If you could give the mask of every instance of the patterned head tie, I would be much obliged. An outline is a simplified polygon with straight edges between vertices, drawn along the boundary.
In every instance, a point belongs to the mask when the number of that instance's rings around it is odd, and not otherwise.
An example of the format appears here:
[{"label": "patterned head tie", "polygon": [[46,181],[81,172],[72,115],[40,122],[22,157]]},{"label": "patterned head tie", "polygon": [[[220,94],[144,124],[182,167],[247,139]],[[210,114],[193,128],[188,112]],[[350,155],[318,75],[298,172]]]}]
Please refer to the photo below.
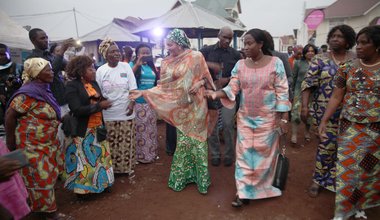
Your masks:
[{"label": "patterned head tie", "polygon": [[107,52],[110,46],[115,45],[116,45],[114,41],[108,37],[104,39],[99,46],[99,53],[102,54],[103,58],[106,59]]},{"label": "patterned head tie", "polygon": [[42,58],[29,58],[31,59],[27,59],[24,63],[24,69],[22,75],[23,82],[26,83],[36,78],[44,68],[48,65],[50,65],[49,61],[46,60]]},{"label": "patterned head tie", "polygon": [[190,48],[191,45],[189,39],[184,31],[179,29],[173,29],[168,35],[166,38],[176,43],[182,47],[185,48]]}]

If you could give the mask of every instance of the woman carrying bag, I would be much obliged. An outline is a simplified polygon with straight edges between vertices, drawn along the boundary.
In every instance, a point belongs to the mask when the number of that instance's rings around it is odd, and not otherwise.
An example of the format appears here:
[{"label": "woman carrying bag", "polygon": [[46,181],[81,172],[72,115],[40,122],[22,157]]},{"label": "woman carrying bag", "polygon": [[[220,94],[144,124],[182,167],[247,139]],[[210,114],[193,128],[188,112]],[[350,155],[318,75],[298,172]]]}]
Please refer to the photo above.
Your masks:
[{"label": "woman carrying bag", "polygon": [[72,130],[71,135],[72,139],[65,152],[65,171],[66,177],[65,188],[72,190],[78,195],[82,195],[90,193],[100,193],[113,184],[114,178],[111,159],[111,155],[108,141],[105,138],[105,129],[101,110],[109,108],[112,104],[103,97],[99,87],[95,80],[95,75],[96,71],[91,58],[87,56],[78,56],[71,60],[66,69],[67,73],[73,80],[67,83],[65,96],[74,119],[77,121],[77,126]]}]

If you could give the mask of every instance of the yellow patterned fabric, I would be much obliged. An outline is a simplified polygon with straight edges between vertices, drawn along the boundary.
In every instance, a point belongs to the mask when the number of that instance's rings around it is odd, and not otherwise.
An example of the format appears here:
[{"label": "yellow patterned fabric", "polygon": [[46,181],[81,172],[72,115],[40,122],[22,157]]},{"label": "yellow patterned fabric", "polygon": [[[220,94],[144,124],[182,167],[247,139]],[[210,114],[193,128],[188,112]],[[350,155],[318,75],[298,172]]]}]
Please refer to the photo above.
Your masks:
[{"label": "yellow patterned fabric", "polygon": [[109,47],[115,44],[115,43],[112,39],[108,38],[107,38],[103,40],[99,46],[99,53],[102,54],[103,58],[106,59],[107,52]]}]

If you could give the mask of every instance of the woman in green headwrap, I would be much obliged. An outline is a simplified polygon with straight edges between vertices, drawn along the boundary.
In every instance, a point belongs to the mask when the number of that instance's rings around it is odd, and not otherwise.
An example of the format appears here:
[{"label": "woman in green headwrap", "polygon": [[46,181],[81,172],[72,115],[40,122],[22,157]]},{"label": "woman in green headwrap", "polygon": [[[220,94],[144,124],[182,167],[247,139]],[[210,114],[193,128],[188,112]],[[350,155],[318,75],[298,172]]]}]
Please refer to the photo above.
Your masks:
[{"label": "woman in green headwrap", "polygon": [[136,90],[131,92],[130,99],[136,99],[142,96],[158,114],[162,118],[169,123],[177,128],[177,148],[173,157],[168,185],[175,191],[180,191],[184,189],[187,184],[195,182],[201,194],[206,194],[210,183],[210,177],[208,169],[208,150],[207,141],[208,128],[210,119],[206,101],[204,94],[205,90],[204,86],[207,85],[211,88],[215,88],[205,60],[201,53],[190,50],[190,42],[183,30],[175,29],[166,37],[166,44],[170,55],[163,60],[161,66],[161,77],[156,87],[146,90]]}]

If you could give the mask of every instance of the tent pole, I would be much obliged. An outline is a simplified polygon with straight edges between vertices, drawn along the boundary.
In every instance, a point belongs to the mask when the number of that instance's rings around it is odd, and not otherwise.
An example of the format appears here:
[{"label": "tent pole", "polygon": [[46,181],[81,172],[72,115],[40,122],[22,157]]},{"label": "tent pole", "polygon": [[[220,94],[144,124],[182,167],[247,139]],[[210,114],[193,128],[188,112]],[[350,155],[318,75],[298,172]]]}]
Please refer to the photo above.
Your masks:
[{"label": "tent pole", "polygon": [[165,47],[164,42],[164,38],[161,38],[161,54],[163,58],[164,56],[164,49]]},{"label": "tent pole", "polygon": [[79,39],[78,24],[77,25],[76,11],[74,6],[73,11],[74,16],[76,31],[77,39]]},{"label": "tent pole", "polygon": [[201,48],[201,42],[202,34],[200,31],[198,34],[198,50],[202,49]]}]

